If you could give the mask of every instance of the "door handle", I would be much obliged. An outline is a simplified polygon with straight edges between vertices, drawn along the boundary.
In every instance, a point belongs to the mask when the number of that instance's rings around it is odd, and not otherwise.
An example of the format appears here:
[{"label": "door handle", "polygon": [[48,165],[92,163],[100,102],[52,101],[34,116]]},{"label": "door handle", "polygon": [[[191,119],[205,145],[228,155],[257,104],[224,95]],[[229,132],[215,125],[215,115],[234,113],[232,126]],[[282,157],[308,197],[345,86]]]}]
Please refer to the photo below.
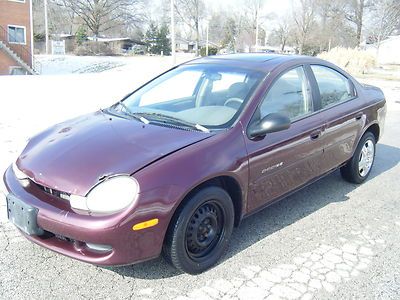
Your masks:
[{"label": "door handle", "polygon": [[313,131],[310,135],[310,137],[312,140],[316,140],[317,139],[321,136],[322,132],[321,130],[317,130]]},{"label": "door handle", "polygon": [[361,111],[361,113],[356,114],[355,118],[356,120],[360,120],[363,116],[364,115]]}]

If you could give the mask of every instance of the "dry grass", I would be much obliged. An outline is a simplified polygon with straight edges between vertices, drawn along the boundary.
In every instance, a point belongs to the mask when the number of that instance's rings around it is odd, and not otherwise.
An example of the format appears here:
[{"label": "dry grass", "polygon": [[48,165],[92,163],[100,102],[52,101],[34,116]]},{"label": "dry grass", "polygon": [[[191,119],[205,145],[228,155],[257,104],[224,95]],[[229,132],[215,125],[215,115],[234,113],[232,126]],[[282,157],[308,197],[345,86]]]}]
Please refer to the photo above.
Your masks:
[{"label": "dry grass", "polygon": [[331,62],[339,66],[344,69],[348,72],[355,75],[366,74],[376,65],[376,61],[374,57],[369,53],[365,51],[356,49],[348,48],[336,47],[327,52],[320,53],[318,56],[320,58]]}]

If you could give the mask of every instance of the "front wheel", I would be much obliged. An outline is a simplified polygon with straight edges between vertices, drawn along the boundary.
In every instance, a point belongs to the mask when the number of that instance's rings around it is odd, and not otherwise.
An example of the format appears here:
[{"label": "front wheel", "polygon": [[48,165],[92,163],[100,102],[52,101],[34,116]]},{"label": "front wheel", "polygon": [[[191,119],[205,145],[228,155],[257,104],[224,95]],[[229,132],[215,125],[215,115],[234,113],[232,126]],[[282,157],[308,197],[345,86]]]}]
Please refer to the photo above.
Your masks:
[{"label": "front wheel", "polygon": [[359,184],[365,181],[370,173],[372,167],[374,162],[375,154],[376,143],[375,136],[370,132],[366,132],[361,139],[359,143],[353,156],[346,165],[341,168],[342,177],[346,180],[350,182]]},{"label": "front wheel", "polygon": [[208,269],[216,264],[227,248],[234,225],[234,210],[233,203],[228,193],[221,188],[213,186],[207,187],[199,191],[188,200],[172,220],[168,230],[164,246],[164,255],[169,262],[178,269],[189,274],[198,274]]}]

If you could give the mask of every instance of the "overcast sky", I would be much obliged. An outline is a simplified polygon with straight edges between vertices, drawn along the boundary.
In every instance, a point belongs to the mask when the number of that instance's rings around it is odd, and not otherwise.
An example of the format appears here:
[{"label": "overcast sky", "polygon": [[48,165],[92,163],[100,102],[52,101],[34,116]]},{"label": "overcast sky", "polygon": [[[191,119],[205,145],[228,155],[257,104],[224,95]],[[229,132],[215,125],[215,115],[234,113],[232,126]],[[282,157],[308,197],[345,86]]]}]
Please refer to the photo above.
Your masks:
[{"label": "overcast sky", "polygon": [[[292,10],[293,0],[261,0],[261,6],[260,23],[262,27],[266,32],[267,36],[276,26],[276,19],[271,16],[272,13],[278,16],[282,16],[286,14],[291,14]],[[204,0],[209,9],[214,11],[223,10],[234,11],[247,4],[249,0]]]},{"label": "overcast sky", "polygon": [[[292,14],[292,5],[294,0],[261,0],[261,5],[260,24],[267,34],[276,27],[276,19],[271,16],[272,13],[278,16],[282,16],[286,14]],[[251,0],[203,0],[206,6],[206,10],[209,11],[211,17],[212,12],[223,11],[232,11],[234,12],[243,9]],[[162,7],[169,8],[169,0],[152,0],[155,5],[150,6],[150,11],[151,19],[156,20],[160,19],[162,12]],[[200,27],[204,29],[205,20],[202,20]]]},{"label": "overcast sky", "polygon": [[[262,9],[264,14],[268,14],[273,12],[279,15],[285,14],[291,7],[292,0],[266,0],[262,1]],[[237,5],[238,3],[242,3],[242,4],[246,2],[245,0],[205,0],[206,5],[209,5],[210,8],[217,10],[221,8],[233,6],[233,7]]]},{"label": "overcast sky", "polygon": [[[294,0],[261,0],[262,4],[261,6],[262,12],[261,16],[265,16],[274,13],[278,15],[283,15],[287,13],[291,13],[291,5]],[[231,9],[235,12],[235,9],[239,9],[249,1],[243,0],[203,0],[208,10],[213,11],[225,10],[226,11]],[[153,18],[157,20],[160,13],[161,4],[163,1],[166,5],[169,1],[166,3],[167,0],[156,0],[157,5],[152,5],[151,14]]]}]

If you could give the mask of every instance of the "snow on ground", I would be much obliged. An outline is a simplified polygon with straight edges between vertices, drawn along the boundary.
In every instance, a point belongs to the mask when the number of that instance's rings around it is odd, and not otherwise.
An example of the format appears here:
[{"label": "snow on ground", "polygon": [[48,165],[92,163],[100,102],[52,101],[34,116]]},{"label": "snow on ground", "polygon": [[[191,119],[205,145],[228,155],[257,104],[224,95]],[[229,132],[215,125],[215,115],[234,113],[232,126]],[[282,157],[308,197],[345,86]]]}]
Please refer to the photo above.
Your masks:
[{"label": "snow on ground", "polygon": [[[86,57],[64,56],[39,56],[42,67],[42,76],[0,76],[0,146],[0,175],[6,168],[19,154],[29,137],[56,123],[112,105],[124,96],[163,71],[172,67],[171,57],[142,56],[138,57]],[[192,56],[181,55],[176,58],[178,63],[192,59]],[[5,190],[0,179],[0,192]]]},{"label": "snow on ground", "polygon": [[[24,124],[31,123],[50,124],[90,111],[111,105],[159,73],[172,67],[171,57],[149,57],[145,56],[137,57],[88,57],[66,56],[38,56],[42,66],[42,76],[0,76],[0,103],[2,108],[0,112],[0,123],[13,123],[18,120],[24,120]],[[177,64],[190,59],[194,57],[184,55],[177,58]]]},{"label": "snow on ground", "polygon": [[[168,56],[159,57],[161,56],[84,56],[62,55],[39,55],[35,58],[40,64],[39,70],[42,75],[78,74],[91,73],[98,73],[106,71],[127,72],[133,72],[149,68],[152,69],[155,63],[158,68],[167,69],[172,66],[172,58]],[[177,53],[177,64],[194,58],[193,54]]]}]

